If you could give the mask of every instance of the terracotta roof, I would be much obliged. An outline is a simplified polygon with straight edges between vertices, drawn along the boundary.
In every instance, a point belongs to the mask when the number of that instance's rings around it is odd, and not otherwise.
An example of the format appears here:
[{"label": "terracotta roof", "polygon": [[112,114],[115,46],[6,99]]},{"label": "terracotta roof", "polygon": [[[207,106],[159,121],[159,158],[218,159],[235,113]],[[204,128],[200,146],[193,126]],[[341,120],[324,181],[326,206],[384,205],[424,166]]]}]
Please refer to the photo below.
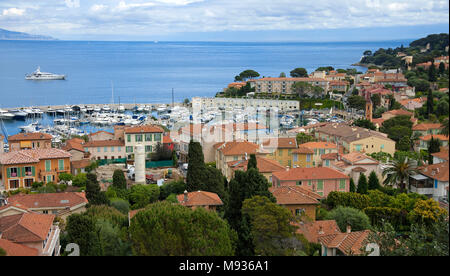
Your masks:
[{"label": "terracotta roof", "polygon": [[336,149],[337,147],[337,145],[333,143],[329,142],[308,142],[300,145],[299,146],[305,147],[313,149],[317,148],[322,149]]},{"label": "terracotta roof", "polygon": [[80,160],[72,161],[71,164],[72,168],[77,169],[85,168],[91,164],[91,160],[89,159],[84,159]]},{"label": "terracotta roof", "polygon": [[[262,173],[272,173],[272,172],[285,170],[285,167],[284,167],[277,162],[277,161],[262,157],[258,156],[256,156],[257,164],[258,171]],[[245,170],[247,170],[248,160],[236,160],[238,161],[233,161],[227,162],[227,165],[234,170],[240,169]]]},{"label": "terracotta roof", "polygon": [[438,134],[436,135],[426,135],[419,138],[421,140],[427,141],[431,140],[431,138],[437,139],[443,141],[448,141],[449,139],[450,138],[444,135]]},{"label": "terracotta roof", "polygon": [[364,231],[359,231],[347,233],[342,233],[327,235],[318,238],[319,242],[328,248],[336,248],[346,255],[358,255],[362,253],[361,248],[363,247],[364,243],[368,237],[370,232],[368,229]]},{"label": "terracotta roof", "polygon": [[232,155],[245,155],[246,152],[248,154],[246,155],[261,153],[265,153],[258,145],[247,141],[242,141],[238,142],[235,141],[231,142],[224,142],[215,144],[214,147],[220,151],[225,155],[227,156]]},{"label": "terracotta roof", "polygon": [[325,154],[321,155],[321,159],[324,160],[337,160],[338,158],[338,153],[327,153],[329,154]]},{"label": "terracotta roof", "polygon": [[12,242],[5,239],[0,239],[0,248],[1,248],[5,250],[7,256],[37,256],[39,251],[35,248],[31,248],[27,246]]},{"label": "terracotta roof", "polygon": [[22,193],[12,196],[8,198],[8,204],[13,204],[17,203],[30,209],[39,208],[56,208],[73,207],[84,203],[86,204],[89,202],[86,198],[85,193],[73,192],[66,192],[62,193],[53,193],[31,194],[22,194]]},{"label": "terracotta roof", "polygon": [[441,151],[436,153],[432,153],[431,155],[437,158],[449,161],[449,152],[448,148],[445,150],[441,149]]},{"label": "terracotta roof", "polygon": [[187,195],[188,199],[186,203],[184,200],[185,194],[183,194],[177,195],[177,199],[180,204],[184,206],[190,207],[191,206],[210,206],[223,205],[222,201],[217,194],[209,192],[201,191],[195,191],[197,192],[193,192],[187,193]]},{"label": "terracotta roof", "polygon": [[130,220],[139,212],[145,209],[143,208],[140,209],[132,210],[129,211],[129,218]]},{"label": "terracotta roof", "polygon": [[351,163],[353,163],[366,159],[368,159],[372,161],[371,163],[375,163],[378,164],[379,162],[371,157],[359,152],[353,152],[348,154],[342,155],[342,159]]},{"label": "terracotta roof", "polygon": [[320,195],[313,192],[305,189],[298,186],[282,186],[278,187],[272,187],[268,190],[273,194],[277,201],[277,204],[281,205],[312,204],[319,204],[319,199],[323,198]]},{"label": "terracotta roof", "polygon": [[412,128],[413,131],[426,131],[432,129],[441,129],[443,126],[441,124],[427,123],[422,123],[414,126]]},{"label": "terracotta roof", "polygon": [[435,164],[434,164],[421,167],[419,170],[420,173],[438,181],[447,182],[449,181],[449,161],[441,163]]},{"label": "terracotta roof", "polygon": [[424,97],[420,98],[419,96],[419,98],[415,98],[411,99],[400,100],[399,103],[404,106],[410,103],[411,102],[422,103],[426,102],[426,98]]},{"label": "terracotta roof", "polygon": [[313,180],[320,179],[318,180],[327,179],[348,179],[348,176],[336,170],[326,167],[315,167],[313,168],[292,168],[287,171],[279,172],[273,172],[273,176],[283,181],[287,181],[292,180],[290,181],[305,180]]},{"label": "terracotta roof", "polygon": [[49,134],[36,132],[37,133],[21,133],[14,135],[8,137],[8,141],[14,141],[33,140],[50,140],[54,137],[53,136]]},{"label": "terracotta roof", "polygon": [[28,213],[24,213],[22,214],[0,217],[0,231],[2,234],[2,238],[9,240],[9,241],[21,243],[28,242],[37,242],[44,241],[52,227],[55,215],[46,214]]},{"label": "terracotta roof", "polygon": [[164,131],[163,129],[158,126],[150,125],[144,125],[142,126],[130,127],[125,129],[125,133],[129,134],[134,133],[163,133]]},{"label": "terracotta roof", "polygon": [[166,144],[173,143],[172,138],[171,140],[170,136],[166,136],[168,135],[164,136],[163,137],[163,144]]},{"label": "terracotta roof", "polygon": [[398,116],[402,115],[411,116],[413,115],[413,113],[402,109],[397,109],[395,110],[391,110],[384,113],[385,114],[390,114]]},{"label": "terracotta roof", "polygon": [[310,242],[315,243],[319,243],[319,237],[328,235],[341,233],[337,224],[335,220],[320,220],[322,221],[307,222],[295,224],[297,227],[298,225],[297,233],[303,234],[306,239]]},{"label": "terracotta roof", "polygon": [[316,132],[326,134],[332,136],[338,137],[342,140],[348,143],[371,137],[385,140],[389,141],[394,142],[394,141],[388,138],[387,135],[380,132],[367,129],[355,126],[350,126],[346,124],[342,123],[335,124],[329,124],[316,130]]},{"label": "terracotta roof", "polygon": [[314,154],[314,150],[311,148],[304,146],[300,145],[298,148],[293,150],[292,153],[303,154]]},{"label": "terracotta roof", "polygon": [[[60,149],[66,150],[64,151],[76,150],[84,153],[85,151],[83,145],[81,145],[85,142],[83,140],[77,138],[73,139],[66,141],[66,145]],[[78,141],[81,140],[82,142]]]},{"label": "terracotta roof", "polygon": [[326,79],[318,78],[311,78],[307,77],[299,78],[272,78],[266,77],[268,78],[255,79],[255,81],[281,81],[306,82],[327,82],[327,80]]},{"label": "terracotta roof", "polygon": [[98,134],[105,133],[110,135],[114,135],[113,133],[101,130],[93,133],[88,134],[88,136],[94,136]]},{"label": "terracotta roof", "polygon": [[382,125],[385,120],[386,119],[380,118],[374,118],[373,120],[372,118],[372,123],[377,124],[379,128],[381,125]]},{"label": "terracotta roof", "polygon": [[4,154],[0,156],[0,164],[8,165],[13,164],[21,164],[36,163],[41,160],[48,159],[66,158],[70,158],[71,154],[65,151],[60,149],[51,148],[49,149],[30,149],[10,152]]},{"label": "terracotta roof", "polygon": [[122,140],[99,140],[95,141],[91,141],[87,142],[82,146],[85,147],[96,147],[115,146],[125,146],[125,142]]},{"label": "terracotta roof", "polygon": [[272,138],[264,140],[262,144],[264,148],[276,148],[289,149],[293,149],[297,148],[297,142],[295,137],[287,137],[285,138]]}]

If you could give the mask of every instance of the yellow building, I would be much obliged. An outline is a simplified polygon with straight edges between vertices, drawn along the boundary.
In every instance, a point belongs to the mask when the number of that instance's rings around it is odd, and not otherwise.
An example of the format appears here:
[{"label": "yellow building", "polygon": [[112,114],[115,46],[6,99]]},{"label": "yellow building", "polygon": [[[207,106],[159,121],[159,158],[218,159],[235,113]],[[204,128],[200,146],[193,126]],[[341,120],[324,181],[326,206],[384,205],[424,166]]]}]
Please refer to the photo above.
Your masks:
[{"label": "yellow building", "polygon": [[293,167],[293,153],[292,155],[293,150],[297,149],[297,142],[295,137],[290,137],[286,138],[274,138],[266,140],[262,143],[263,149],[270,153],[265,157],[267,158],[278,161],[281,166],[288,167]]},{"label": "yellow building", "polygon": [[338,149],[336,144],[328,142],[309,142],[299,145],[300,147],[304,147],[309,149],[313,151],[312,166],[313,167],[317,167],[322,165],[322,161],[321,156],[325,154],[333,153],[337,153]]},{"label": "yellow building", "polygon": [[308,168],[313,167],[313,156],[314,152],[313,150],[306,147],[300,146],[296,149],[292,151],[292,164],[294,168]]}]

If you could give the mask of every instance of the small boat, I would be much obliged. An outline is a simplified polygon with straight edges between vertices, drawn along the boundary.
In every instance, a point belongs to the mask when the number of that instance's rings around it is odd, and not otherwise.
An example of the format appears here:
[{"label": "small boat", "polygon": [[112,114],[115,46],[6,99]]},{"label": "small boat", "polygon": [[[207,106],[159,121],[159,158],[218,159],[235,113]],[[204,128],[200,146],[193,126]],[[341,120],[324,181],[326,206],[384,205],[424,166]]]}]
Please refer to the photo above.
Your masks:
[{"label": "small boat", "polygon": [[111,111],[111,109],[108,105],[104,105],[102,108],[103,111]]},{"label": "small boat", "polygon": [[122,113],[125,112],[125,107],[123,105],[119,105],[118,110],[118,112]]},{"label": "small boat", "polygon": [[0,119],[5,119],[7,120],[12,119],[16,116],[13,113],[9,112],[6,110],[0,109]]},{"label": "small boat", "polygon": [[17,112],[12,112],[14,115],[14,119],[23,120],[25,120],[28,115],[28,113],[21,111],[15,111]]},{"label": "small boat", "polygon": [[25,79],[28,80],[63,80],[67,77],[64,75],[60,75],[51,73],[43,72],[40,71],[40,67],[38,67],[36,71],[31,74],[27,75],[26,75]]}]

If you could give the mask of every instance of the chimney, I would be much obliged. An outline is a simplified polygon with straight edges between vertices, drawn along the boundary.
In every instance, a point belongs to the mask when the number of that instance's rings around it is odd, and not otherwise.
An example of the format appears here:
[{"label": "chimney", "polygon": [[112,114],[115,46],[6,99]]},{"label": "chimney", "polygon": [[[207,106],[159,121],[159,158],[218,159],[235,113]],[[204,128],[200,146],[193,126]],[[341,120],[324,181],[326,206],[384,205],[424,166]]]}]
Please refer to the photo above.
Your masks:
[{"label": "chimney", "polygon": [[323,228],[320,224],[318,234],[324,234]]},{"label": "chimney", "polygon": [[351,233],[351,227],[348,223],[346,230],[346,233]]},{"label": "chimney", "polygon": [[188,200],[188,193],[186,189],[184,192],[184,202],[185,204]]},{"label": "chimney", "polygon": [[288,167],[290,166],[286,166],[286,171],[289,171],[290,168]]}]

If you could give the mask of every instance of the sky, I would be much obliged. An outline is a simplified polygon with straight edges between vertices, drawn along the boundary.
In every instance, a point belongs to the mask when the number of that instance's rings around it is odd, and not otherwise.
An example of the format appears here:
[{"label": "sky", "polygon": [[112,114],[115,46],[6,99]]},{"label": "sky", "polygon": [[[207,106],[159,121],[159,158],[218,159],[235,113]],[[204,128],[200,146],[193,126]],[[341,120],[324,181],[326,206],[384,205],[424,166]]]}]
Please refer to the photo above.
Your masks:
[{"label": "sky", "polygon": [[88,40],[201,41],[353,41],[388,40],[418,38],[434,33],[449,32],[449,0],[408,0],[404,1],[382,0],[0,0],[0,28],[9,30],[50,36],[63,40]]}]

